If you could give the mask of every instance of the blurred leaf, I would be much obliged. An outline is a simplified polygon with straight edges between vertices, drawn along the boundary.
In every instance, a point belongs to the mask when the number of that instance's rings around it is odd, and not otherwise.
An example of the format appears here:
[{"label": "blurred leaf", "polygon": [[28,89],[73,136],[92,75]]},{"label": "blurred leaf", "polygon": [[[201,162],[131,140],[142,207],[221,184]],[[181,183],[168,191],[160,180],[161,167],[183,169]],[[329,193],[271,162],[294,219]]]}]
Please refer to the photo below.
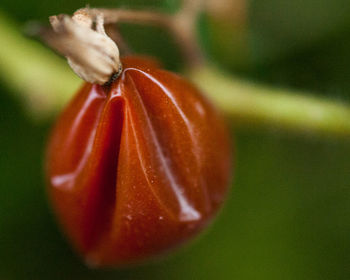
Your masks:
[{"label": "blurred leaf", "polygon": [[254,57],[257,62],[270,61],[288,53],[294,52],[309,46],[332,35],[340,30],[346,30],[350,25],[350,5],[348,0],[335,0],[331,1],[325,0],[296,0],[292,1],[286,0],[269,0],[261,1],[257,0],[251,2],[250,17],[251,22],[254,47]]},{"label": "blurred leaf", "polygon": [[276,61],[255,66],[252,70],[249,75],[256,80],[263,81],[270,84],[281,85],[287,87],[312,90],[320,95],[326,95],[336,99],[350,100],[350,45],[350,33],[339,31],[339,33],[324,40],[298,51],[291,53]]}]

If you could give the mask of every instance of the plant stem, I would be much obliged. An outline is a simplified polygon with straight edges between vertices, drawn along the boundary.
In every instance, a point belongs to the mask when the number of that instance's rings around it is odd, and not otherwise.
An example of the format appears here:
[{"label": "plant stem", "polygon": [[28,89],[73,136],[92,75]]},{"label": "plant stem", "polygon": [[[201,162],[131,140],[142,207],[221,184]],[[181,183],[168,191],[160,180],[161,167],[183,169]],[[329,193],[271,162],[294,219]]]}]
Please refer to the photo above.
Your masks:
[{"label": "plant stem", "polygon": [[43,119],[57,112],[70,97],[73,91],[78,87],[81,82],[73,73],[63,59],[60,58],[38,43],[25,38],[11,21],[6,18],[4,14],[0,12],[0,36],[1,40],[0,49],[0,78],[8,87],[14,93],[18,95],[18,99],[23,102],[30,116],[37,119]]},{"label": "plant stem", "polygon": [[[233,123],[245,126],[272,126],[281,129],[291,130],[297,133],[312,132],[332,136],[350,136],[350,106],[346,104],[340,104],[332,101],[314,97],[305,92],[296,92],[288,90],[271,88],[243,81],[221,72],[211,65],[203,65],[199,67],[194,67],[187,73],[189,78],[200,87],[203,91],[227,116]],[[29,109],[30,115],[40,119],[44,119],[57,113],[70,98],[81,82],[72,72],[66,62],[41,45],[23,37],[14,24],[9,21],[0,12],[0,37],[5,44],[0,44],[0,77],[17,96],[25,104],[25,108]]]},{"label": "plant stem", "polygon": [[311,96],[309,93],[282,89],[272,88],[255,84],[235,78],[224,73],[212,66],[207,66],[193,69],[187,74],[226,115],[234,124],[244,125],[267,126],[293,131],[299,133],[313,133],[337,136],[350,136],[350,106],[347,104],[342,104],[332,101]]},{"label": "plant stem", "polygon": [[131,10],[119,9],[96,9],[98,8],[89,9],[90,14],[103,14],[105,24],[129,23],[136,24],[145,24],[159,26],[164,28],[171,32],[189,66],[196,66],[204,62],[204,57],[200,46],[197,39],[196,24],[202,8],[202,0],[185,0],[183,3],[182,8],[176,13],[172,15],[154,11]]}]

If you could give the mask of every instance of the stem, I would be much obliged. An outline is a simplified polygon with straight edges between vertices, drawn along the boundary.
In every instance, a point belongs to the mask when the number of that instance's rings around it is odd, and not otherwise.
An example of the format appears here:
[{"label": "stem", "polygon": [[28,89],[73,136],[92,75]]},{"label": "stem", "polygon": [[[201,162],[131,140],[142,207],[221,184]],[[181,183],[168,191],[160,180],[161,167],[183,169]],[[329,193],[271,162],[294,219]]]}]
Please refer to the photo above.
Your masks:
[{"label": "stem", "polygon": [[[122,68],[119,56],[119,50],[116,44],[105,32],[105,24],[108,25],[122,21],[126,22],[156,24],[163,26],[170,30],[181,47],[184,55],[187,59],[188,65],[193,67],[201,64],[204,60],[200,48],[196,39],[196,21],[201,9],[201,0],[194,0],[190,1],[184,1],[182,9],[174,15],[168,15],[161,13],[146,11],[135,11],[115,9],[96,9],[85,8],[77,10],[72,17],[68,15],[51,16],[50,20],[53,30],[43,29],[40,36],[45,40],[47,44],[66,57],[69,64],[77,75],[87,82],[103,85],[111,81],[111,77],[117,73],[117,75],[121,72]],[[118,37],[118,33],[116,29],[113,36]]]},{"label": "stem", "polygon": [[164,14],[159,12],[151,11],[134,10],[116,9],[97,9],[95,8],[90,10],[92,14],[93,13],[100,13],[104,15],[105,24],[109,24],[121,22],[137,24],[142,24],[146,23],[158,26],[165,27],[171,25],[170,15]]},{"label": "stem", "polygon": [[135,24],[148,24],[163,27],[171,32],[181,50],[183,55],[185,58],[187,63],[190,67],[194,67],[204,63],[204,57],[196,36],[197,35],[196,28],[196,23],[202,7],[202,0],[188,0],[183,2],[183,7],[176,13],[174,15],[166,14],[154,11],[129,10],[121,9],[90,9],[90,14],[103,14],[104,18],[105,24],[130,23]]},{"label": "stem", "polygon": [[216,69],[214,66],[207,66],[193,69],[188,73],[190,77],[225,114],[233,123],[245,126],[250,125],[275,127],[300,133],[304,132],[338,136],[350,136],[350,109],[349,105],[341,104],[329,100],[313,97],[308,93],[267,87],[234,78]]},{"label": "stem", "polygon": [[[211,65],[203,65],[199,67],[191,68],[188,75],[232,122],[246,127],[252,124],[262,127],[271,126],[300,133],[309,132],[337,136],[350,136],[350,106],[314,97],[307,93],[266,87],[240,80],[221,72]],[[0,77],[19,97],[30,111],[30,115],[42,119],[57,113],[68,100],[77,88],[80,82],[69,68],[66,62],[58,57],[41,45],[23,37],[15,26],[0,13],[0,37],[7,44],[0,44]]]},{"label": "stem", "polygon": [[0,44],[0,77],[7,87],[15,93],[24,106],[29,116],[37,120],[44,119],[56,113],[71,96],[72,92],[78,88],[81,82],[72,72],[65,61],[52,53],[49,49],[45,48],[40,44],[31,40],[25,38],[19,31],[16,25],[13,23],[0,11],[0,36],[2,44]]},{"label": "stem", "polygon": [[177,43],[181,47],[183,54],[186,59],[186,64],[191,68],[199,66],[205,63],[205,59],[203,53],[198,41],[197,35],[196,24],[199,16],[202,10],[203,1],[199,0],[184,0],[183,5],[179,12],[174,15],[172,19],[173,24],[170,27],[175,39],[176,39]]}]

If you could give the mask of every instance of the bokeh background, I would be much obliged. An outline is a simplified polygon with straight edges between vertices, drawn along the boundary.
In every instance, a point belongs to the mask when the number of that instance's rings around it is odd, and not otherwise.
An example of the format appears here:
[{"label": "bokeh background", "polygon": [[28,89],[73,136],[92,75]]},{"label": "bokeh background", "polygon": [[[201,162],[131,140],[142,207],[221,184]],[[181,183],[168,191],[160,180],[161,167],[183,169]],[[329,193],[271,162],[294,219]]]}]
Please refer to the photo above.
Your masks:
[{"label": "bokeh background", "polygon": [[[161,260],[133,268],[114,270],[90,270],[74,254],[57,227],[46,198],[43,170],[43,158],[46,139],[53,119],[38,122],[31,119],[13,89],[1,81],[0,91],[0,279],[210,279],[286,279],[343,279],[350,280],[350,140],[317,135],[305,132],[301,135],[274,128],[240,127],[230,124],[235,146],[234,184],[227,203],[218,218],[209,230],[188,246]],[[210,59],[220,67],[241,78],[267,85],[304,90],[320,97],[325,97],[346,103],[350,102],[350,0],[219,0],[208,0],[215,11],[215,3],[226,1],[231,3],[228,18],[214,12],[202,16],[199,27],[201,43]],[[135,51],[155,55],[163,61],[167,68],[180,71],[184,63],[170,37],[164,30],[146,27],[123,25],[121,30]],[[25,0],[1,0],[0,9],[22,26],[31,19],[46,22],[49,15],[72,11],[87,4],[80,0]],[[94,6],[141,8],[151,7],[167,12],[174,12],[180,6],[177,0],[93,0],[88,3]],[[0,44],[6,45],[6,38],[0,38]]]}]

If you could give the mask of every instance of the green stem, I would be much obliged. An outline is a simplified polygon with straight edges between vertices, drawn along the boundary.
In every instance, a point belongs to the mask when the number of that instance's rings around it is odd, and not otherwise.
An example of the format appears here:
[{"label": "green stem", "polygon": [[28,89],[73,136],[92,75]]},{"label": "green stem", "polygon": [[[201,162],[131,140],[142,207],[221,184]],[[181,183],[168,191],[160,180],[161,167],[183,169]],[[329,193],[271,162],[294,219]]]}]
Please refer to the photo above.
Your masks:
[{"label": "green stem", "polygon": [[297,92],[290,90],[273,88],[252,83],[235,78],[224,73],[212,66],[206,66],[191,70],[188,75],[226,115],[231,119],[234,124],[244,125],[269,126],[291,130],[297,132],[310,132],[329,135],[342,136],[350,136],[350,106],[347,104],[341,104],[330,100],[314,97],[307,93],[303,92]]},{"label": "green stem", "polygon": [[[195,68],[188,72],[189,76],[227,116],[234,124],[264,126],[270,126],[292,130],[298,133],[303,132],[312,132],[329,135],[340,136],[350,136],[350,105],[341,104],[328,100],[312,97],[308,93],[271,88],[249,83],[225,74],[214,67],[207,65],[199,68]],[[41,44],[32,41],[23,37],[14,24],[9,21],[0,12],[0,37],[5,44],[0,44],[0,77],[18,96],[19,100],[24,101],[25,107],[29,109],[30,115],[40,119],[44,119],[57,113],[70,98],[81,82],[69,68],[66,62],[55,55]]]},{"label": "green stem", "polygon": [[30,116],[39,120],[55,114],[70,97],[81,82],[73,73],[65,61],[56,55],[51,51],[35,41],[27,39],[23,36],[15,24],[8,20],[4,14],[0,12],[0,36],[1,40],[0,49],[0,78],[12,92],[18,95],[18,99],[22,101]]}]

